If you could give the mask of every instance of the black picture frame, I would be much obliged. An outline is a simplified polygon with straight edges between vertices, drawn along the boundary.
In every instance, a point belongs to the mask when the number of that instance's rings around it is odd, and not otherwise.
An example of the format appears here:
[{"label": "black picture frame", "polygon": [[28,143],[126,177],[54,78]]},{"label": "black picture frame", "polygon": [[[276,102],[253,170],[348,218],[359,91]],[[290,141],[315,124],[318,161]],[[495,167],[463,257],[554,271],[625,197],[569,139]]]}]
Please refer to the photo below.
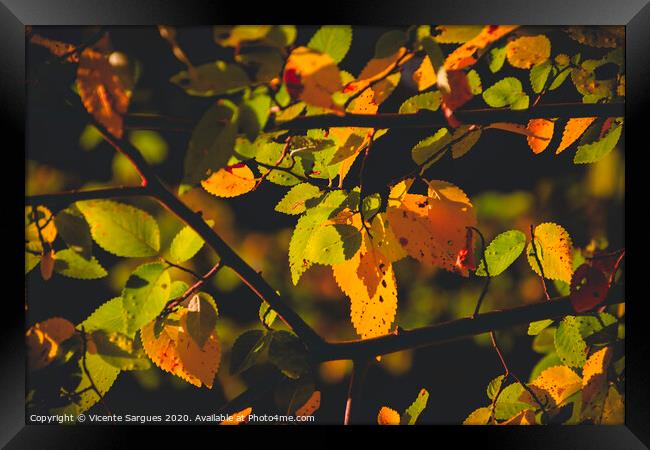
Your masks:
[{"label": "black picture frame", "polygon": [[[342,23],[384,25],[398,25],[410,23],[517,23],[529,25],[626,25],[626,143],[629,149],[638,137],[638,152],[646,150],[641,140],[650,91],[650,0],[549,0],[528,2],[512,0],[411,1],[405,4],[387,1],[326,3],[315,13],[319,5],[293,2],[261,4],[188,0],[182,1],[134,0],[1,0],[0,5],[0,41],[2,60],[0,75],[0,108],[6,142],[16,142],[11,146],[5,145],[5,155],[19,158],[25,139],[25,25],[153,25],[162,23],[174,25],[205,25],[217,23],[237,23],[282,22],[303,24],[312,23]],[[436,427],[435,438],[438,443],[443,433],[450,442],[465,444],[469,438],[483,446],[509,448],[621,448],[626,449],[647,448],[650,444],[650,390],[648,380],[649,338],[643,322],[643,296],[626,305],[626,417],[624,426],[520,427]],[[131,432],[146,433],[152,447],[156,439],[167,439],[170,434],[180,439],[192,439],[196,432],[224,433],[212,427],[176,427],[171,430],[146,426],[128,427],[104,426],[65,426],[25,425],[25,391],[24,304],[20,299],[26,292],[18,286],[20,264],[9,262],[5,272],[16,270],[16,277],[9,276],[5,284],[16,288],[4,298],[1,348],[0,392],[1,406],[0,444],[5,448],[65,448],[128,447]],[[642,191],[631,189],[630,183],[638,178],[630,172],[626,178],[626,206],[631,205],[629,195],[642,202]],[[18,195],[14,195],[15,185],[5,181],[5,196],[15,198],[10,216],[20,219]],[[11,229],[3,223],[6,240],[20,259],[23,254]],[[626,239],[633,243],[632,222],[626,207]],[[631,243],[627,251],[633,266],[641,259]],[[429,427],[413,427],[409,432],[431,433]],[[389,431],[373,429],[381,438]],[[640,170],[639,162],[627,166]]]}]

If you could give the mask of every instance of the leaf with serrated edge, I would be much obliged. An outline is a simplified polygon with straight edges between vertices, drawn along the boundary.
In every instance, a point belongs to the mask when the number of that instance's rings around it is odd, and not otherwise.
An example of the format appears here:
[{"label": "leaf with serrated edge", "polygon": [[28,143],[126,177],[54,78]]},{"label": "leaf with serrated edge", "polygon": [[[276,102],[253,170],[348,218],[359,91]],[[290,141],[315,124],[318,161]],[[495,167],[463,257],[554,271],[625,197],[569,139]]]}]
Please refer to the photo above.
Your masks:
[{"label": "leaf with serrated edge", "polygon": [[94,257],[88,260],[71,249],[65,249],[55,253],[54,270],[62,275],[72,278],[89,280],[102,278],[108,275],[106,271]]},{"label": "leaf with serrated edge", "polygon": [[326,25],[320,27],[308,43],[308,47],[330,55],[333,60],[338,63],[345,57],[350,47],[352,39],[352,27],[347,25]]},{"label": "leaf with serrated edge", "polygon": [[587,117],[585,118],[572,118],[568,120],[563,132],[562,138],[557,150],[556,149],[556,154],[560,154],[562,152],[577,140],[594,121],[596,117]]},{"label": "leaf with serrated edge", "polygon": [[566,316],[560,323],[555,333],[555,343],[556,351],[561,360],[567,365],[571,367],[582,367],[585,362],[585,352],[587,347],[585,342],[581,335],[575,316]]},{"label": "leaf with serrated edge", "polygon": [[306,211],[305,202],[310,199],[316,198],[322,194],[321,190],[316,186],[306,183],[300,183],[299,185],[293,186],[275,207],[275,211],[293,215],[300,214]]},{"label": "leaf with serrated edge", "polygon": [[128,333],[132,333],[155,318],[161,311],[167,302],[169,295],[171,282],[169,274],[166,267],[163,263],[150,263],[139,266],[131,275],[127,281],[122,292],[123,307],[126,313],[127,329]]},{"label": "leaf with serrated edge", "polygon": [[[177,234],[172,241],[169,252],[169,257],[170,261],[176,264],[182,263],[192,258],[201,249],[205,242],[191,226],[184,226]],[[205,222],[210,226],[214,226],[214,221],[208,220]]]},{"label": "leaf with serrated edge", "polygon": [[[573,251],[571,238],[568,232],[558,224],[547,222],[539,225],[534,229],[535,245],[537,252],[537,257],[541,263],[545,278],[553,280],[560,280],[570,283],[573,271],[572,264]],[[527,256],[530,266],[537,274],[541,276],[541,272],[533,248],[532,243],[529,242],[527,249]]]},{"label": "leaf with serrated edge", "polygon": [[79,209],[84,215],[90,226],[92,236],[96,243],[105,250],[118,256],[127,257],[139,257],[154,256],[158,253],[160,246],[160,234],[158,226],[154,218],[147,212],[129,205],[108,200],[88,200],[75,203]]},{"label": "leaf with serrated edge", "polygon": [[[523,232],[516,230],[512,230],[502,233],[492,240],[485,250],[485,258],[487,261],[487,266],[490,276],[496,276],[500,274],[510,266],[519,256],[524,249],[526,244],[526,237]],[[483,276],[487,275],[484,262],[482,259],[475,275]]]},{"label": "leaf with serrated edge", "polygon": [[254,173],[245,163],[239,163],[234,165],[225,167],[220,169],[201,182],[202,187],[209,193],[218,197],[230,198],[245,194],[253,190],[257,184]]}]

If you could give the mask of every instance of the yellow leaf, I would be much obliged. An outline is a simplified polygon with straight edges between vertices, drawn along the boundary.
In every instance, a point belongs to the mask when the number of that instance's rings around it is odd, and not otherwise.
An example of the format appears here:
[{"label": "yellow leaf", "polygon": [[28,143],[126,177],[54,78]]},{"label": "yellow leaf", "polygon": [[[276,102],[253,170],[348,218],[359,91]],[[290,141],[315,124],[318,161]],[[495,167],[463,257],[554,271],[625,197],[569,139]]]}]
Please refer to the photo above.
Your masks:
[{"label": "yellow leaf", "polygon": [[304,417],[313,415],[314,412],[318,410],[320,406],[321,396],[321,391],[315,391],[309,398],[301,407],[296,410],[295,415],[298,416]]},{"label": "yellow leaf", "polygon": [[370,228],[371,238],[364,233],[364,244],[367,252],[371,246],[378,252],[380,252],[386,258],[389,263],[395,262],[405,257],[408,254],[400,244],[389,224],[386,213],[378,213],[373,219]]},{"label": "yellow leaf", "polygon": [[613,385],[609,389],[603,408],[600,424],[607,425],[620,425],[624,424],[625,418],[625,411],[624,398]]},{"label": "yellow leaf", "polygon": [[[540,261],[546,278],[554,280],[560,280],[570,283],[573,271],[572,264],[573,251],[571,238],[567,231],[559,225],[552,223],[544,223],[537,226],[534,231],[535,243],[538,257]],[[529,243],[527,253],[529,263],[535,272],[541,276],[541,272],[533,251],[531,243]]]},{"label": "yellow leaf", "polygon": [[515,67],[523,69],[528,69],[535,65],[543,62],[549,59],[550,55],[551,45],[549,39],[543,35],[535,36],[523,36],[509,42],[506,46],[506,56],[510,64]]},{"label": "yellow leaf", "polygon": [[[30,206],[25,206],[25,240],[32,242],[40,242],[40,237],[41,235],[44,241],[49,242],[53,242],[57,235],[57,230],[50,210],[44,206],[37,206],[36,211],[37,221],[34,221],[34,217],[33,208]],[[40,235],[37,228],[37,223],[40,228]]]},{"label": "yellow leaf", "polygon": [[298,47],[291,52],[285,66],[284,77],[288,89],[294,98],[299,98],[309,105],[340,111],[341,107],[333,103],[332,95],[342,89],[341,74],[338,67],[334,61],[328,54],[319,52],[305,47]]},{"label": "yellow leaf", "polygon": [[400,414],[396,411],[383,405],[378,414],[377,421],[379,425],[399,425],[401,419]]},{"label": "yellow leaf", "polygon": [[546,119],[533,119],[528,122],[527,130],[535,136],[528,136],[527,141],[529,146],[535,154],[539,154],[547,148],[553,135],[554,127],[554,122]]},{"label": "yellow leaf", "polygon": [[245,423],[248,421],[248,417],[252,412],[252,407],[247,408],[231,415],[225,420],[221,422],[220,421],[220,425],[240,425]]},{"label": "yellow leaf", "polygon": [[473,251],[473,243],[469,243],[471,248],[467,248],[467,227],[476,226],[476,217],[471,203],[463,191],[452,184],[442,181],[430,181],[429,186],[429,195],[405,194],[399,206],[388,206],[387,215],[392,229],[399,242],[410,256],[428,265],[442,268],[446,270],[459,273],[463,276],[468,276],[468,271],[465,266],[460,267],[456,264],[459,254],[464,250],[468,250],[471,255]]},{"label": "yellow leaf", "polygon": [[41,256],[40,267],[41,276],[44,281],[48,281],[51,277],[54,269],[55,259],[55,253],[52,249],[45,253]]},{"label": "yellow leaf", "polygon": [[[582,383],[580,377],[567,366],[553,366],[543,371],[529,386],[542,403],[547,402],[554,407],[560,405],[572,395],[581,389]],[[520,399],[525,402],[536,406],[537,404],[528,391],[524,391]]]},{"label": "yellow leaf", "polygon": [[475,410],[464,420],[463,425],[487,425],[491,417],[491,409],[487,407],[482,407]]},{"label": "yellow leaf", "polygon": [[459,70],[473,65],[476,61],[474,55],[477,50],[482,49],[514,30],[519,26],[504,25],[498,26],[488,25],[476,36],[461,46],[457,48],[445,58],[444,67],[447,70]]},{"label": "yellow leaf", "polygon": [[562,138],[557,150],[555,154],[559,154],[576,141],[593,122],[597,118],[593,117],[588,117],[586,118],[572,118],[568,120],[563,132]]},{"label": "yellow leaf", "polygon": [[605,347],[592,354],[586,361],[583,368],[582,391],[582,418],[588,418],[595,419],[599,417],[607,385],[607,369],[611,361],[612,355],[612,351],[610,347]]},{"label": "yellow leaf", "polygon": [[414,72],[412,78],[418,87],[418,91],[422,91],[427,89],[435,85],[437,80],[436,74],[430,59],[428,56],[425,56],[422,62],[418,68]]},{"label": "yellow leaf", "polygon": [[508,420],[501,423],[498,425],[534,425],[536,424],[534,411],[530,409],[525,409],[527,410],[522,411]]},{"label": "yellow leaf", "polygon": [[211,333],[201,349],[189,335],[185,322],[187,317],[187,310],[183,310],[180,314],[180,325],[165,323],[157,339],[154,333],[155,320],[144,326],[141,330],[141,334],[144,350],[153,362],[162,369],[198,387],[204,386],[212,388],[214,378],[220,364],[221,352],[216,330]]},{"label": "yellow leaf", "polygon": [[399,83],[401,79],[401,73],[397,72],[388,76],[384,79],[379,81],[372,86],[372,90],[374,94],[374,103],[379,106],[389,97],[396,88]]},{"label": "yellow leaf", "polygon": [[414,178],[409,178],[399,182],[392,187],[389,193],[388,204],[390,206],[399,206],[399,205],[404,197],[410,189],[414,181]]},{"label": "yellow leaf", "polygon": [[87,111],[112,134],[119,138],[123,136],[123,120],[122,115],[126,113],[129,103],[129,94],[123,83],[109,63],[105,55],[91,48],[86,48],[81,54],[77,71],[76,85],[81,99]]},{"label": "yellow leaf", "polygon": [[52,362],[56,356],[59,348],[59,344],[71,337],[75,333],[74,325],[66,319],[55,317],[36,324],[29,328],[26,333],[27,353],[27,363],[30,370],[35,370],[44,368]]},{"label": "yellow leaf", "polygon": [[346,85],[345,92],[352,93],[364,89],[373,82],[384,77],[394,69],[399,61],[406,62],[410,57],[404,57],[407,51],[403,46],[399,50],[392,55],[382,58],[374,58],[369,61],[359,75],[356,80]]},{"label": "yellow leaf", "polygon": [[222,197],[235,197],[249,192],[254,189],[256,182],[255,176],[252,171],[247,165],[242,163],[230,166],[221,169],[214,173],[207,179],[201,182],[204,189],[215,196]]}]

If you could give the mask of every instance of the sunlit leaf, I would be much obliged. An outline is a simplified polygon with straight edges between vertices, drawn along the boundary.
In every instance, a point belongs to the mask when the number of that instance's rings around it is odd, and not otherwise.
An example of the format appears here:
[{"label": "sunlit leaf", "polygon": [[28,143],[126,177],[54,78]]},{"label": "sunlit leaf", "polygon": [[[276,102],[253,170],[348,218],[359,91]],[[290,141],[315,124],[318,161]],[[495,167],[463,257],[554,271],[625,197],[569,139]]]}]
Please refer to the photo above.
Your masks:
[{"label": "sunlit leaf", "polygon": [[92,343],[94,344],[95,352],[107,362],[113,366],[121,370],[145,370],[150,367],[150,363],[141,347],[137,345],[135,341],[122,333],[116,332],[107,332],[103,330],[96,330],[91,335]]},{"label": "sunlit leaf", "polygon": [[318,187],[308,183],[301,183],[291,188],[276,206],[274,210],[287,214],[294,215],[303,213],[306,209],[305,203],[307,200],[315,198],[321,195],[321,191]]},{"label": "sunlit leaf", "polygon": [[506,46],[506,56],[510,64],[515,67],[523,69],[528,69],[533,66],[541,63],[549,59],[550,55],[551,45],[549,39],[543,35],[535,36],[523,36],[509,42]]},{"label": "sunlit leaf", "polygon": [[435,31],[439,33],[434,36],[434,38],[437,42],[445,44],[458,44],[467,42],[478,35],[482,31],[483,27],[480,25],[437,25]]},{"label": "sunlit leaf", "polygon": [[377,423],[380,425],[400,425],[400,414],[396,411],[388,407],[384,406],[380,410],[377,417]]},{"label": "sunlit leaf", "polygon": [[121,297],[116,297],[99,306],[90,316],[79,325],[80,329],[82,326],[86,332],[89,333],[100,329],[110,333],[113,332],[127,333],[127,328],[126,313],[123,307],[123,302]]},{"label": "sunlit leaf", "polygon": [[[172,263],[179,264],[184,262],[190,259],[200,251],[204,244],[204,241],[198,233],[189,225],[182,228],[176,235],[172,241],[169,251],[169,259]],[[207,220],[206,223],[211,227],[215,222],[211,220]]]},{"label": "sunlit leaf", "polygon": [[561,141],[555,154],[559,154],[574,143],[596,119],[595,117],[588,117],[586,118],[572,118],[568,120],[563,132]]},{"label": "sunlit leaf", "polygon": [[205,343],[215,330],[217,315],[218,314],[215,301],[210,295],[204,292],[200,292],[192,297],[187,305],[187,313],[186,318],[187,332],[198,346],[202,348]]},{"label": "sunlit leaf", "polygon": [[425,389],[421,389],[415,401],[407,408],[402,416],[401,423],[408,425],[414,425],[422,412],[426,407],[428,402],[429,396],[429,392]]},{"label": "sunlit leaf", "polygon": [[77,202],[76,205],[83,214],[90,227],[91,234],[96,243],[105,250],[118,256],[127,257],[138,257],[153,256],[158,253],[160,246],[160,233],[155,219],[145,211],[129,205],[108,200],[87,200]]},{"label": "sunlit leaf", "polygon": [[[37,206],[35,214],[32,206],[25,206],[25,241],[40,241],[41,237],[47,242],[53,242],[57,235],[57,230],[54,219],[53,221],[51,212],[46,206]],[[34,220],[34,215],[36,215],[36,220]],[[40,232],[39,234],[38,228],[40,228]]]},{"label": "sunlit leaf", "polygon": [[[487,262],[487,266],[490,276],[496,276],[500,274],[510,266],[518,257],[524,249],[526,244],[526,238],[525,234],[517,230],[512,230],[502,233],[492,240],[485,250],[485,258]],[[478,270],[476,271],[476,275],[483,276],[487,275],[484,262],[481,260]]]},{"label": "sunlit leaf", "polygon": [[536,136],[528,136],[527,141],[529,146],[533,151],[533,153],[538,154],[544,151],[549,144],[553,135],[554,127],[554,122],[546,119],[531,119],[528,123],[527,129]]},{"label": "sunlit leaf", "polygon": [[506,77],[496,83],[484,91],[482,95],[486,103],[490,106],[496,108],[505,107],[509,107],[513,109],[526,109],[528,106],[529,97],[522,91],[523,87],[521,83],[517,78],[511,77]]},{"label": "sunlit leaf", "polygon": [[307,47],[329,55],[335,63],[339,63],[346,55],[350,47],[352,39],[352,27],[345,25],[329,25],[321,26],[310,40]]},{"label": "sunlit leaf", "polygon": [[220,425],[239,425],[247,423],[249,417],[252,412],[252,407],[248,407],[243,410],[234,413],[220,423]]},{"label": "sunlit leaf", "polygon": [[[564,366],[556,366],[545,369],[535,380],[528,385],[542,403],[549,401],[549,406],[554,407],[562,404],[572,395],[581,389],[582,385],[582,380],[577,374],[568,367]],[[522,399],[531,404],[536,405],[536,402],[527,391],[522,394]]]},{"label": "sunlit leaf", "polygon": [[399,109],[399,114],[409,114],[418,112],[420,110],[425,109],[435,111],[439,108],[441,101],[441,95],[439,91],[429,92],[413,96],[403,102]]},{"label": "sunlit leaf", "polygon": [[298,47],[292,51],[285,65],[283,78],[292,98],[298,98],[308,104],[319,107],[341,111],[341,107],[335,104],[332,99],[332,94],[341,90],[342,86],[341,75],[335,61],[328,54],[319,52],[305,47]]},{"label": "sunlit leaf", "polygon": [[238,163],[238,164],[227,166],[215,172],[208,178],[200,183],[206,191],[218,197],[233,197],[245,194],[254,189],[257,183],[255,176],[251,169],[245,163]]},{"label": "sunlit leaf", "polygon": [[123,290],[122,295],[123,306],[126,313],[127,329],[128,333],[132,333],[140,328],[155,318],[161,311],[165,305],[169,297],[170,286],[171,282],[167,268],[163,263],[148,263],[140,266],[133,272],[127,281]]},{"label": "sunlit leaf", "polygon": [[550,74],[553,67],[549,60],[547,60],[533,66],[530,71],[529,77],[532,89],[537,94],[541,93],[544,88],[545,87]]},{"label": "sunlit leaf", "polygon": [[475,410],[463,421],[463,425],[487,425],[490,419],[492,414],[492,410],[487,407],[482,407]]},{"label": "sunlit leaf", "polygon": [[586,344],[581,334],[575,317],[571,316],[566,316],[560,323],[555,333],[555,346],[557,354],[563,362],[565,364],[570,367],[582,367],[586,359]]},{"label": "sunlit leaf", "polygon": [[73,324],[67,320],[59,317],[55,317],[38,323],[29,328],[26,333],[27,353],[27,365],[30,370],[36,370],[44,368],[51,363],[56,357],[61,343],[71,337],[75,332]]},{"label": "sunlit leaf", "polygon": [[580,164],[597,162],[614,149],[618,142],[621,136],[623,125],[616,122],[602,138],[595,142],[588,144],[580,145],[577,150],[574,160],[574,164]]},{"label": "sunlit leaf", "polygon": [[488,25],[484,27],[477,35],[460,46],[447,56],[444,63],[445,70],[459,70],[472,65],[476,62],[475,54],[477,50],[483,49],[512,31],[518,27],[516,26],[505,25],[499,26]]},{"label": "sunlit leaf", "polygon": [[62,275],[72,278],[91,280],[105,277],[107,274],[106,270],[100,265],[96,258],[86,259],[81,255],[70,249],[66,249],[57,252],[55,256],[54,265],[54,270]]}]

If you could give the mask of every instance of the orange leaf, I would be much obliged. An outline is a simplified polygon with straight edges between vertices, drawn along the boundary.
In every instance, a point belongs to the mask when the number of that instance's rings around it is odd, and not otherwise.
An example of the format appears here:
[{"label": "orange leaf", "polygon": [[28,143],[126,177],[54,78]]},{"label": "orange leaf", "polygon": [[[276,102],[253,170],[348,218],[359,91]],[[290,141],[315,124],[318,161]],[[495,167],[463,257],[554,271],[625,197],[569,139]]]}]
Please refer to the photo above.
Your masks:
[{"label": "orange leaf", "polygon": [[542,34],[535,36],[523,36],[509,42],[506,46],[506,56],[510,64],[515,67],[523,69],[528,69],[535,65],[548,60],[550,56],[551,44],[548,38]]},{"label": "orange leaf", "polygon": [[155,320],[144,326],[141,330],[141,334],[144,350],[153,362],[162,369],[198,387],[204,385],[211,389],[215,375],[220,365],[221,352],[216,330],[211,333],[202,348],[195,343],[187,331],[187,327],[185,323],[187,316],[187,310],[183,310],[180,314],[180,325],[165,323],[157,339],[154,333]]},{"label": "orange leaf", "polygon": [[[548,401],[553,407],[560,405],[573,394],[581,389],[582,379],[567,366],[553,366],[543,371],[529,386],[540,400],[542,402]],[[525,402],[535,405],[537,404],[528,391],[524,391],[520,399]]]},{"label": "orange leaf", "polygon": [[528,136],[527,141],[529,146],[535,154],[539,154],[547,148],[553,135],[554,126],[554,122],[546,119],[533,119],[528,122],[527,130],[531,132],[535,136]]},{"label": "orange leaf", "polygon": [[400,243],[409,255],[422,262],[431,266],[440,267],[453,272],[457,272],[464,276],[468,276],[468,268],[460,268],[456,266],[457,257],[461,251],[466,250],[474,251],[466,248],[467,227],[476,225],[476,217],[471,203],[463,191],[451,184],[443,181],[431,181],[428,196],[413,194],[405,194],[399,206],[389,206],[387,210],[388,218],[392,229]]},{"label": "orange leaf", "polygon": [[607,383],[607,370],[612,358],[612,349],[609,347],[605,347],[592,354],[586,361],[583,368],[582,389],[582,416],[585,418],[597,418],[600,414],[602,403],[605,399]]},{"label": "orange leaf", "polygon": [[235,197],[249,192],[255,188],[256,184],[256,179],[251,169],[243,163],[239,163],[221,169],[214,173],[207,179],[201,182],[204,189],[215,196],[222,197]]},{"label": "orange leaf", "polygon": [[468,41],[448,55],[444,63],[445,70],[459,70],[473,65],[476,61],[474,55],[477,50],[482,49],[509,33],[519,26],[501,25],[502,26],[489,25],[484,28],[477,36]]},{"label": "orange leaf", "polygon": [[402,62],[406,62],[411,57],[403,57],[407,52],[406,48],[402,47],[392,55],[382,58],[374,58],[369,61],[359,75],[356,80],[346,85],[344,92],[353,93],[364,89],[373,82],[384,77],[392,70],[396,67],[398,61],[399,61],[403,58]]},{"label": "orange leaf", "polygon": [[597,118],[593,117],[589,117],[587,118],[573,118],[569,119],[564,129],[561,141],[556,152],[558,155],[576,141],[593,122]]},{"label": "orange leaf", "polygon": [[70,54],[66,58],[66,62],[76,62],[80,59],[78,53],[73,53],[76,48],[74,45],[67,43],[47,38],[37,34],[33,34],[30,39],[31,43],[45,47],[53,54],[56,56],[61,57]]},{"label": "orange leaf", "polygon": [[40,269],[41,275],[44,281],[48,281],[51,277],[53,272],[55,260],[55,253],[52,249],[42,255],[40,265]]},{"label": "orange leaf", "polygon": [[221,422],[220,421],[220,425],[240,425],[248,422],[249,417],[252,412],[252,406],[231,415],[225,420]]},{"label": "orange leaf", "polygon": [[75,333],[74,325],[66,319],[55,317],[36,324],[29,328],[26,333],[27,349],[27,363],[30,370],[35,370],[44,368],[52,362],[56,356],[59,348],[59,344],[68,339]]},{"label": "orange leaf", "polygon": [[378,414],[377,421],[379,425],[399,425],[401,419],[400,414],[396,411],[383,405],[380,410]]},{"label": "orange leaf", "polygon": [[109,63],[105,55],[91,48],[87,48],[82,52],[79,62],[76,82],[80,97],[87,111],[112,134],[118,137],[122,137],[123,131],[123,120],[122,115],[126,113],[129,103],[129,95],[123,83]]},{"label": "orange leaf", "polygon": [[414,72],[412,76],[413,81],[415,82],[418,88],[418,91],[422,91],[427,89],[435,85],[437,80],[436,74],[430,59],[428,56],[425,56],[420,65]]},{"label": "orange leaf", "polygon": [[301,407],[296,410],[295,415],[304,417],[313,415],[314,412],[318,410],[320,406],[321,396],[321,391],[315,391],[309,398]]}]

